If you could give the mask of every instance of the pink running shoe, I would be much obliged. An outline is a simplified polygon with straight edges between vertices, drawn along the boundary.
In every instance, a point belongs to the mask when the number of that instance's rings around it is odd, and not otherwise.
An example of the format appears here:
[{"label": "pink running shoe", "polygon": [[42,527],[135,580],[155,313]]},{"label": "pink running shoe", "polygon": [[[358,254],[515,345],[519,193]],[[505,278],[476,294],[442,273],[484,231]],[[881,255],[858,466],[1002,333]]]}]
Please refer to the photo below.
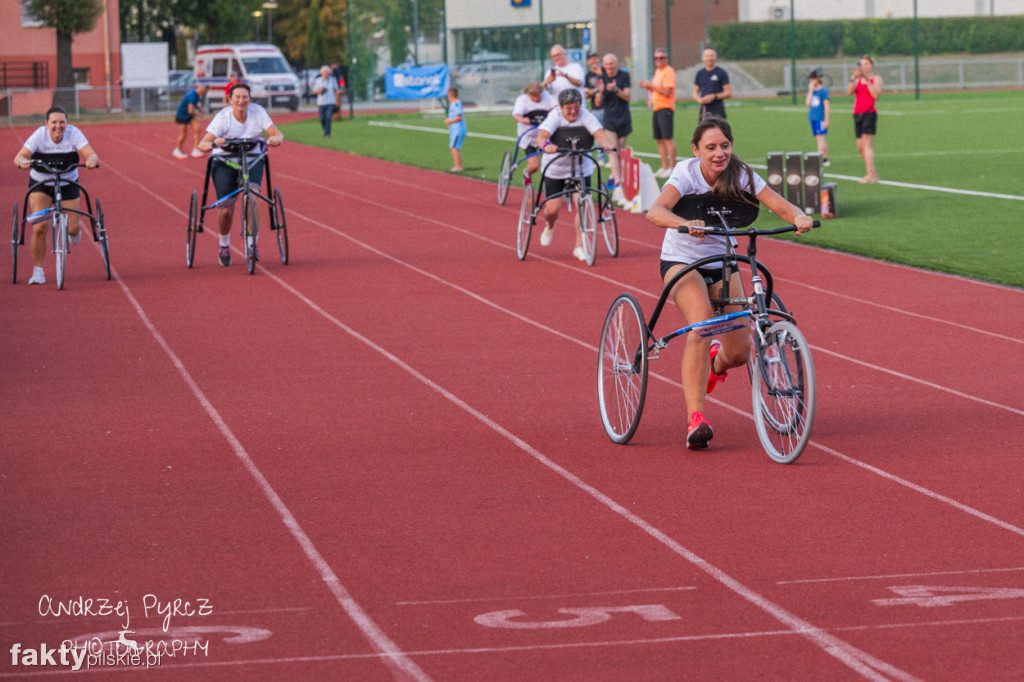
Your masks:
[{"label": "pink running shoe", "polygon": [[707,447],[709,442],[713,437],[713,430],[710,425],[705,419],[702,413],[698,411],[694,413],[690,419],[687,429],[687,439],[686,444],[688,449],[703,449]]},{"label": "pink running shoe", "polygon": [[727,372],[717,373],[714,370],[714,360],[721,348],[721,344],[717,339],[711,343],[710,350],[710,360],[711,370],[709,376],[706,393],[711,394],[718,382],[724,382],[727,376]]}]

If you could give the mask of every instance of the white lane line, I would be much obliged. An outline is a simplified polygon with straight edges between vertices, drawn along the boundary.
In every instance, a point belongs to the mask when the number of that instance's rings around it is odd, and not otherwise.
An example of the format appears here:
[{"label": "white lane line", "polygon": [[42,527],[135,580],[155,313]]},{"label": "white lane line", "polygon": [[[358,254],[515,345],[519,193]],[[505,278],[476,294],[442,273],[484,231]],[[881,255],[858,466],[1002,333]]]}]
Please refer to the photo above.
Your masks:
[{"label": "white lane line", "polygon": [[941,576],[971,575],[995,573],[1020,572],[1024,571],[1024,567],[1012,567],[1008,568],[972,569],[950,571],[944,571],[909,573],[863,576],[849,576],[825,578],[815,578],[781,581],[775,583],[779,585],[853,581],[884,580]]},{"label": "white lane line", "polygon": [[[380,653],[396,679],[428,682],[432,679],[404,653],[369,616],[350,594],[267,479],[194,379],[191,374],[148,316],[123,280],[115,274],[114,278],[140,319],[169,359],[189,389],[230,446],[236,456],[264,494],[338,603],[362,632],[374,649]],[[152,195],[158,196],[141,184],[108,165],[107,167],[124,181]],[[173,210],[186,213],[172,206]]]},{"label": "white lane line", "polygon": [[[913,189],[978,197],[1024,201],[1024,196],[968,190],[887,180],[880,180],[877,184]],[[369,121],[371,125],[447,135],[449,131],[445,129],[378,121]],[[516,138],[507,136],[470,132],[468,136],[516,143]],[[860,176],[850,176],[833,173],[823,173],[822,177],[833,178],[851,181],[860,181]],[[658,154],[652,153],[634,152],[634,156],[643,157],[657,158]],[[762,169],[766,168],[765,164],[747,163],[753,168]]]},{"label": "white lane line", "polygon": [[511,596],[497,596],[461,599],[443,600],[410,601],[396,602],[395,606],[444,605],[502,601],[536,601],[571,598],[648,593],[655,592],[676,592],[697,590],[696,586],[681,586],[677,587],[648,588],[625,590],[597,591],[593,592],[550,595]]}]

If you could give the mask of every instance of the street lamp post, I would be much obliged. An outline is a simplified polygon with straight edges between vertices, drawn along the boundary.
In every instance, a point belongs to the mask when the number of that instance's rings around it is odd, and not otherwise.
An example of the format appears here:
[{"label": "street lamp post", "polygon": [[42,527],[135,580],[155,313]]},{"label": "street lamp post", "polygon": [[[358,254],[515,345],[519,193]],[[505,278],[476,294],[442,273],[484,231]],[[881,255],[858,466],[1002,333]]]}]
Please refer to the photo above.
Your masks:
[{"label": "street lamp post", "polygon": [[267,10],[267,28],[268,42],[273,43],[273,10],[277,8],[278,6],[277,2],[271,1],[261,3],[264,10]]},{"label": "street lamp post", "polygon": [[256,10],[251,13],[254,19],[254,38],[255,42],[259,42],[260,33],[259,28],[259,20],[263,13],[259,10]]}]

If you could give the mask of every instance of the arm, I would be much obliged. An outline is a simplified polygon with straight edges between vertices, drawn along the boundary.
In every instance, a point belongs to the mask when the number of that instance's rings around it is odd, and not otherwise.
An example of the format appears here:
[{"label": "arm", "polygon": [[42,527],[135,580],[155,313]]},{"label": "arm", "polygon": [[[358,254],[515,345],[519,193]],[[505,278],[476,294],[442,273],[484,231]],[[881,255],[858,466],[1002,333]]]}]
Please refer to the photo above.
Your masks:
[{"label": "arm", "polygon": [[14,161],[15,165],[24,170],[31,169],[31,158],[32,152],[26,147],[22,147],[16,155]]},{"label": "arm", "polygon": [[265,131],[268,135],[267,140],[268,145],[273,146],[279,146],[283,141],[283,135],[275,125],[272,125],[265,129]]},{"label": "arm", "polygon": [[715,99],[722,100],[731,98],[732,94],[731,83],[726,83],[723,87],[723,91],[715,95]]},{"label": "arm", "polygon": [[876,99],[881,95],[883,83],[882,78],[876,75],[867,85],[869,92],[874,99]]},{"label": "arm", "polygon": [[827,130],[829,128],[830,106],[830,99],[825,99],[823,104],[824,110],[824,118],[821,126],[823,130]]},{"label": "arm", "polygon": [[851,95],[855,94],[856,88],[862,73],[859,67],[854,70],[854,71],[847,85],[847,95]]},{"label": "arm", "polygon": [[811,217],[804,214],[802,210],[789,202],[776,192],[766,185],[756,196],[768,209],[781,218],[797,227],[797,235],[811,230],[813,221]]},{"label": "arm", "polygon": [[813,99],[814,88],[812,84],[808,84],[808,91],[805,100],[805,106],[811,107],[812,97]]},{"label": "arm", "polygon": [[536,146],[539,150],[544,151],[545,147],[550,143],[551,133],[544,129],[539,129],[536,140]]},{"label": "arm", "polygon": [[79,154],[85,157],[86,167],[92,169],[98,167],[99,163],[98,157],[92,147],[88,144],[87,144],[79,149]]},{"label": "arm", "polygon": [[685,226],[689,235],[703,239],[705,223],[701,220],[686,220],[672,212],[672,208],[679,202],[681,195],[676,187],[667,183],[647,214],[647,219],[656,226],[666,229],[677,229]]},{"label": "arm", "polygon": [[692,98],[699,104],[703,104],[706,103],[702,101],[702,97],[700,93],[700,85],[695,84],[693,88]]}]

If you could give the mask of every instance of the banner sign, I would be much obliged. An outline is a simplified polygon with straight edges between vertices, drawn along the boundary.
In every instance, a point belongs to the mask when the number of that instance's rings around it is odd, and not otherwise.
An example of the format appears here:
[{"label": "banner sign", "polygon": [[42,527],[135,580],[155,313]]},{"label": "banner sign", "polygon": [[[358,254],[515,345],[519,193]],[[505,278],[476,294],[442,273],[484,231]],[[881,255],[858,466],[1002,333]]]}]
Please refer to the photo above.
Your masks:
[{"label": "banner sign", "polygon": [[527,7],[531,6],[531,0],[511,0],[511,7]]},{"label": "banner sign", "polygon": [[447,65],[437,65],[406,68],[387,68],[385,75],[385,91],[388,99],[405,99],[409,100],[441,98],[446,97],[449,85],[449,73]]}]

